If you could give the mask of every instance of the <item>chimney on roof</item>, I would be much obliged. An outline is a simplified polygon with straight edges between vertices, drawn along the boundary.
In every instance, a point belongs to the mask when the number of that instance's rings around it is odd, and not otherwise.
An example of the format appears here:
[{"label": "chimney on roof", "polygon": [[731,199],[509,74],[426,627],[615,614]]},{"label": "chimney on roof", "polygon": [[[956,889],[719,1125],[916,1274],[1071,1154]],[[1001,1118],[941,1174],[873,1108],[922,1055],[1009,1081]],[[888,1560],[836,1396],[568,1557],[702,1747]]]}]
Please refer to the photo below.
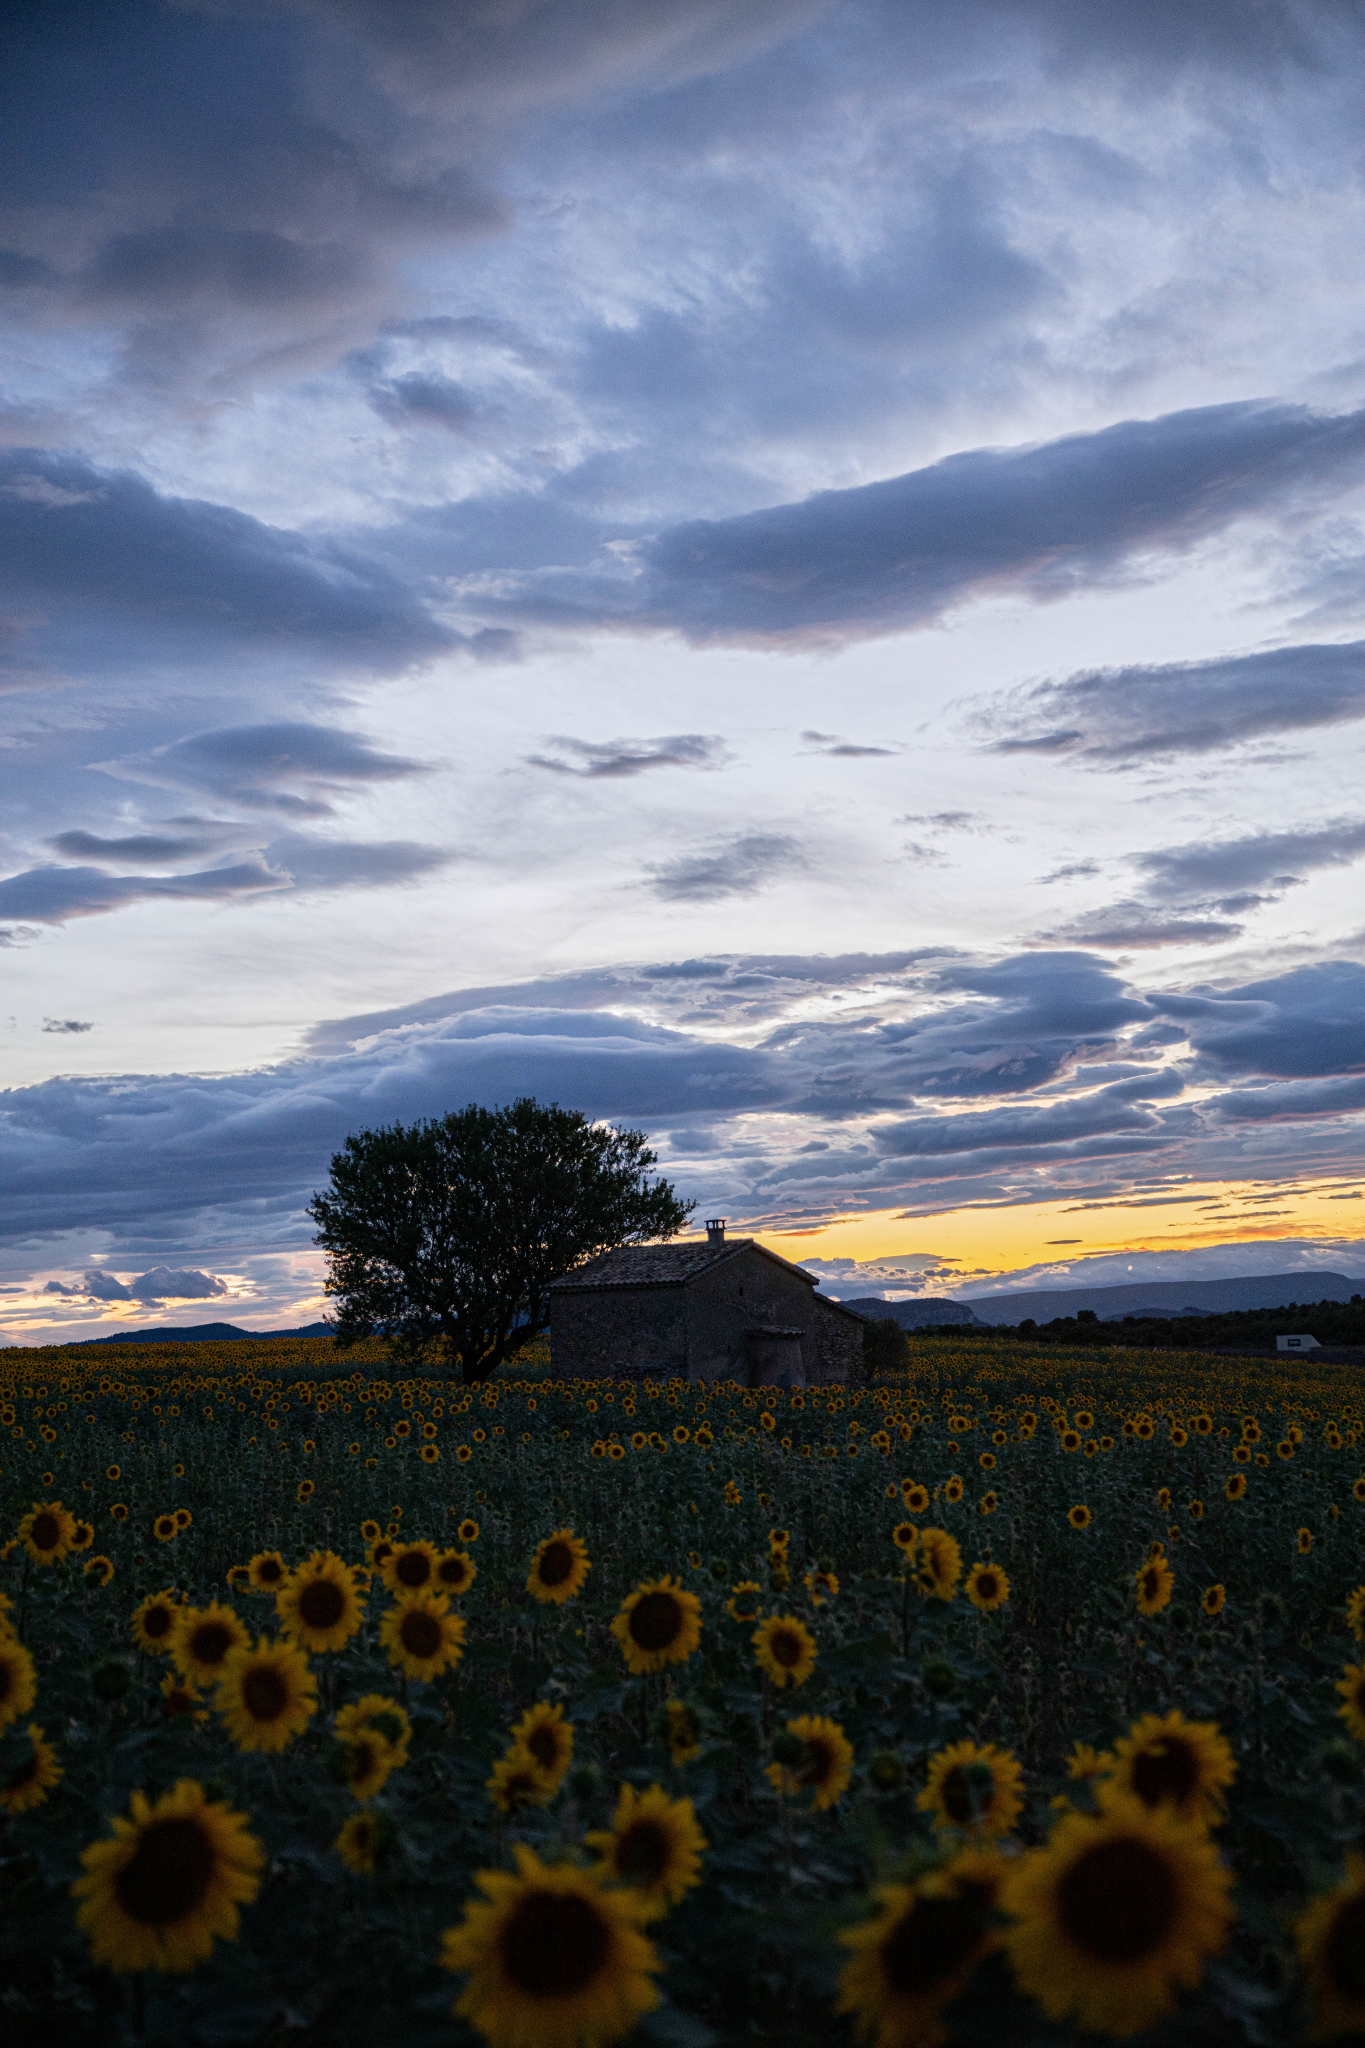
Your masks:
[{"label": "chimney on roof", "polygon": [[722,1218],[706,1219],[707,1245],[712,1248],[718,1248],[723,1246],[725,1242],[726,1219]]}]

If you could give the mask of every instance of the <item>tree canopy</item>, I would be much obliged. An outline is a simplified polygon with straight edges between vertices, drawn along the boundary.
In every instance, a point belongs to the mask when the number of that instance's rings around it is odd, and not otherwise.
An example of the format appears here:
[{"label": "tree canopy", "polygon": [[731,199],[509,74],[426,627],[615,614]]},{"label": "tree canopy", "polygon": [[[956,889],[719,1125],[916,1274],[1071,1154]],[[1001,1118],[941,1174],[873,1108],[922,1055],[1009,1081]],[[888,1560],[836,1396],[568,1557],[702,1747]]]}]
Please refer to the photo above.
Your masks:
[{"label": "tree canopy", "polygon": [[479,1381],[548,1323],[550,1284],[585,1259],[626,1243],[671,1238],[683,1227],[696,1204],[680,1202],[669,1182],[649,1175],[658,1160],[642,1132],[593,1123],[581,1113],[522,1097],[501,1110],[471,1106],[441,1118],[353,1133],[331,1161],[331,1185],[308,1205],[329,1264],[326,1291],[336,1305],[332,1321],[341,1348],[382,1330],[405,1359],[428,1355],[434,1346],[464,1380]]}]

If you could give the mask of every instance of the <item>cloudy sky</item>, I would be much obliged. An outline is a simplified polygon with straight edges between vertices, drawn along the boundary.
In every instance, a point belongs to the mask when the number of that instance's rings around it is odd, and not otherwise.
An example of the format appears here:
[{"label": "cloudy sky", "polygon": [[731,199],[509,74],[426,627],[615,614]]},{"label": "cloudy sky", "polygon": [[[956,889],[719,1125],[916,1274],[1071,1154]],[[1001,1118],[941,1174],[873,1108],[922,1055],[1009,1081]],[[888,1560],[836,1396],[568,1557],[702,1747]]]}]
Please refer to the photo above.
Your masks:
[{"label": "cloudy sky", "polygon": [[19,1343],[207,1314],[262,1328],[318,1314],[320,1268],[301,1209],[348,1129],[531,1093],[646,1127],[681,1190],[856,1294],[1365,1265],[1365,168],[1365,19],[1357,0],[987,0],[952,10],[923,0],[66,0],[19,10],[0,81],[0,718],[7,796],[0,817],[0,1325]]}]

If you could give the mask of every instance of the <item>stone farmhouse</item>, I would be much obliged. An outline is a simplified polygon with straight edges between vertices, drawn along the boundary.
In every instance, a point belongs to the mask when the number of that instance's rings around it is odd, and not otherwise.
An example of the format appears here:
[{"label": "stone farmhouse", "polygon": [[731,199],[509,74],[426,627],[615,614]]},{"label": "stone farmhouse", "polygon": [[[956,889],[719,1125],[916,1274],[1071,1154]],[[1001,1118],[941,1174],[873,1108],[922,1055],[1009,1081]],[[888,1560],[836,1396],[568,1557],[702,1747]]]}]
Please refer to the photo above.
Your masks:
[{"label": "stone farmhouse", "polygon": [[734,1379],[745,1386],[797,1387],[831,1383],[861,1385],[864,1318],[819,1294],[816,1278],[749,1238],[727,1239],[724,1219],[708,1220],[706,1239],[623,1247],[593,1258],[558,1281],[551,1288],[550,1329],[555,1377],[714,1380]]}]

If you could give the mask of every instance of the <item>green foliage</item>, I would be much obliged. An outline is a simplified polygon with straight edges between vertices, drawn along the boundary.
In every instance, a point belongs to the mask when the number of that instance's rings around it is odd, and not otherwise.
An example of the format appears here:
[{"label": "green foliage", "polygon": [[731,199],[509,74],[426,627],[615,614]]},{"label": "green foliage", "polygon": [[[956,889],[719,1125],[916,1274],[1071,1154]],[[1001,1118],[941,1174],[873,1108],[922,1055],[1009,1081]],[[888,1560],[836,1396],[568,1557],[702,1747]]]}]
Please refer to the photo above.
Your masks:
[{"label": "green foliage", "polygon": [[877,1381],[904,1371],[909,1363],[910,1349],[907,1334],[894,1318],[874,1318],[868,1322],[863,1332],[863,1354],[865,1370],[870,1380]]},{"label": "green foliage", "polygon": [[341,1347],[382,1331],[409,1365],[438,1352],[445,1366],[469,1382],[481,1380],[548,1324],[550,1284],[584,1259],[624,1243],[675,1236],[695,1205],[679,1203],[669,1182],[648,1179],[656,1158],[641,1132],[593,1124],[580,1113],[522,1098],[500,1110],[471,1106],[444,1118],[353,1133],[331,1163],[331,1186],[308,1205],[330,1266],[325,1290],[337,1305],[334,1326]]}]

